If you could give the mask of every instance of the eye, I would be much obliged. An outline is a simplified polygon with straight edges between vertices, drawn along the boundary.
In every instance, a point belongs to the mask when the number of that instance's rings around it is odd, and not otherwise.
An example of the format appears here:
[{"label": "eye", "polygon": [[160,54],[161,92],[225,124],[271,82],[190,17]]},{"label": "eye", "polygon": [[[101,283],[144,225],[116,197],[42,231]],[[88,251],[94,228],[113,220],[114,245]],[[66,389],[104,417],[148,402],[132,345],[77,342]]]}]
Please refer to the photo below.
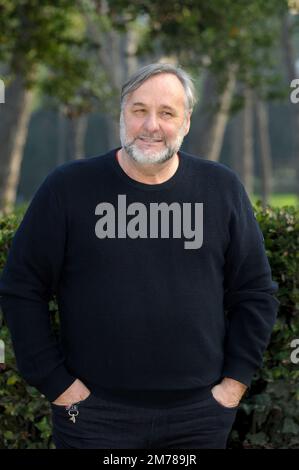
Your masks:
[{"label": "eye", "polygon": [[162,114],[164,116],[171,117],[172,115],[172,113],[170,112],[163,111]]},{"label": "eye", "polygon": [[138,109],[133,112],[136,114],[142,114],[146,111],[143,109]]}]

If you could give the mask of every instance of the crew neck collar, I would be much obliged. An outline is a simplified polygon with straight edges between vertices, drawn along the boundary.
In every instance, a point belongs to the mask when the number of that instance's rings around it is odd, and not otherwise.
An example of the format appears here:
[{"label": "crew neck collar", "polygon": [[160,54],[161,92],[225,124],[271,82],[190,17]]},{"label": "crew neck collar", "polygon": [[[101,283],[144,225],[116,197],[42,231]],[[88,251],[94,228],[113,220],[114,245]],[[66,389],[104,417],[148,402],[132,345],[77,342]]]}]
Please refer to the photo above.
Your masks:
[{"label": "crew neck collar", "polygon": [[117,157],[117,152],[122,148],[120,147],[112,150],[110,155],[113,168],[122,179],[124,181],[128,184],[137,188],[141,190],[148,191],[158,191],[167,189],[171,187],[179,181],[182,177],[184,172],[185,166],[185,158],[182,152],[180,151],[177,152],[179,157],[179,163],[177,168],[174,174],[167,180],[161,183],[155,184],[142,183],[130,177],[123,169],[119,163]]}]

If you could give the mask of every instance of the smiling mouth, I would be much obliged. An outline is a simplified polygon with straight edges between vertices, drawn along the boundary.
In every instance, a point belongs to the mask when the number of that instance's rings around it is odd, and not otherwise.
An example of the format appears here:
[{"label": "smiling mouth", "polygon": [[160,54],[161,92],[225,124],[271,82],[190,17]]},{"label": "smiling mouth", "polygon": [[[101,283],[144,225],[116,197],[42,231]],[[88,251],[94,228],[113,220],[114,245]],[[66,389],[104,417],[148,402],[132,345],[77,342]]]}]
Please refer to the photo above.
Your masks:
[{"label": "smiling mouth", "polygon": [[150,144],[157,143],[161,143],[162,141],[162,139],[153,139],[141,138],[141,137],[138,139],[145,143]]}]

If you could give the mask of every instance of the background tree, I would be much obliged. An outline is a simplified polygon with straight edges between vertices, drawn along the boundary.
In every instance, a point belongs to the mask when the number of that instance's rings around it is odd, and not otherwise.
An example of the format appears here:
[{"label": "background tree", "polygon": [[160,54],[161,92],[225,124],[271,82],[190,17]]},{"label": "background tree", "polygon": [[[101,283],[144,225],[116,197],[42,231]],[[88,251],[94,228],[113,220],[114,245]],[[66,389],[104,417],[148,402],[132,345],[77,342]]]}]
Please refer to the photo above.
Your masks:
[{"label": "background tree", "polygon": [[24,144],[26,139],[30,114],[32,108],[33,92],[34,87],[40,87],[67,105],[67,113],[73,116],[88,108],[87,101],[92,97],[100,95],[105,81],[104,73],[93,76],[94,63],[91,59],[91,52],[95,46],[87,38],[75,4],[69,0],[58,0],[54,3],[50,1],[22,0],[15,2],[0,0],[0,62],[5,64],[6,102],[0,109],[0,129],[1,151],[0,180],[0,209],[7,210],[14,204],[22,159]]}]

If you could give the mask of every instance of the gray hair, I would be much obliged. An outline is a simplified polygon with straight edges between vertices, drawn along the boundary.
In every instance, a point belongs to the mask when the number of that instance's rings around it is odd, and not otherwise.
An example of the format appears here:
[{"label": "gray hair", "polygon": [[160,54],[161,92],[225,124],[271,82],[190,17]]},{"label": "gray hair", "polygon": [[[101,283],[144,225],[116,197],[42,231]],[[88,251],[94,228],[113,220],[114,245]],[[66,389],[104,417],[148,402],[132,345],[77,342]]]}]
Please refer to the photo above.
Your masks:
[{"label": "gray hair", "polygon": [[179,79],[183,86],[185,91],[186,99],[186,106],[187,110],[192,111],[197,101],[195,87],[193,83],[193,78],[186,72],[182,68],[166,63],[154,63],[145,66],[135,72],[128,80],[123,86],[121,92],[121,109],[122,111],[126,101],[126,97],[135,90],[141,86],[141,84],[153,76],[163,73],[170,73],[175,75]]}]

